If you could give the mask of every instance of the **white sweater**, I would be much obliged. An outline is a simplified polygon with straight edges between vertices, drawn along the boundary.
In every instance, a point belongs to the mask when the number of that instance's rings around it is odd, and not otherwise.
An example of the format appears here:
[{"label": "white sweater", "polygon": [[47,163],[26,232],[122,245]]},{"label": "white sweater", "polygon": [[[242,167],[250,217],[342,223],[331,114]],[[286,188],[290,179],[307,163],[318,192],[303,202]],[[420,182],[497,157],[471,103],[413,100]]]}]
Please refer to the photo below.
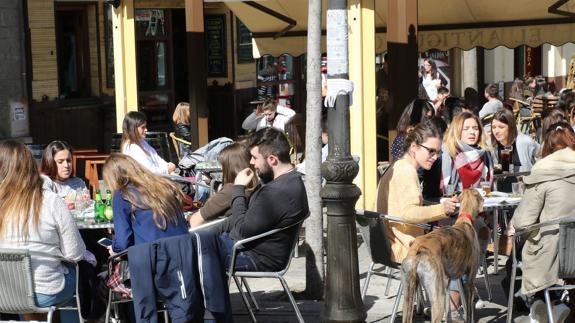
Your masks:
[{"label": "white sweater", "polygon": [[[14,232],[8,224],[6,235],[0,242],[0,248],[25,249],[42,252],[61,257],[73,262],[77,262],[82,259],[86,248],[73,218],[62,199],[48,190],[44,190],[42,206],[37,231],[30,223],[28,241],[24,241],[20,232]],[[64,274],[68,272],[67,268],[59,261],[33,256],[31,262],[34,278],[35,292],[49,295],[56,294],[64,289]]]},{"label": "white sweater", "polygon": [[163,158],[159,156],[154,148],[149,145],[143,138],[140,142],[141,148],[139,145],[135,144],[128,143],[124,145],[121,152],[133,158],[141,164],[152,172],[159,175],[168,175],[168,164]]}]

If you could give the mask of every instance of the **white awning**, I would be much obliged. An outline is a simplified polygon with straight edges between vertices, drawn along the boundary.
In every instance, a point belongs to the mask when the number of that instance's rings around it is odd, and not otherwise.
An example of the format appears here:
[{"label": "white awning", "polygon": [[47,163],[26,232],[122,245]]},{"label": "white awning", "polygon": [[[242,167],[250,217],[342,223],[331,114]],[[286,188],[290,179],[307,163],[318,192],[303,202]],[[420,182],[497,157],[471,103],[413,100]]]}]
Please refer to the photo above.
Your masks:
[{"label": "white awning", "polygon": [[[512,1],[488,0],[444,0],[439,3],[435,1],[419,0],[419,16],[418,39],[420,52],[434,48],[442,50],[453,48],[469,49],[475,47],[493,48],[499,46],[512,48],[522,45],[534,47],[546,43],[558,46],[570,42],[575,42],[575,20],[549,13],[548,9],[557,0],[534,0]],[[273,38],[290,24],[240,1],[223,1],[254,34],[255,52],[260,55],[271,54],[276,56],[285,53],[296,56],[306,52],[307,8],[307,0],[261,0],[255,2],[281,15],[293,19],[296,23],[287,33],[277,38]],[[387,13],[387,0],[377,0],[375,11],[375,25],[377,30],[375,43],[377,53],[385,51],[387,46],[385,33]],[[566,3],[559,9],[575,13],[575,3]],[[321,26],[325,31],[325,13]],[[325,36],[321,47],[325,49]],[[323,7],[325,12],[326,1],[324,0]]]}]

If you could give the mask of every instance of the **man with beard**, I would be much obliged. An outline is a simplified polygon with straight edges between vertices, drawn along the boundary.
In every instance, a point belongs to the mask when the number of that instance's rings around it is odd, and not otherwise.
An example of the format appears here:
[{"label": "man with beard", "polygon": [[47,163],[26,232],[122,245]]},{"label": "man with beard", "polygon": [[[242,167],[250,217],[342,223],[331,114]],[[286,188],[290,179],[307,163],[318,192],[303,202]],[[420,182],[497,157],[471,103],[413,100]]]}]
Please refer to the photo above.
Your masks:
[{"label": "man with beard", "polygon": [[[254,133],[248,140],[248,147],[252,156],[250,162],[259,177],[262,184],[254,190],[248,202],[244,191],[245,187],[255,175],[251,168],[247,168],[239,172],[235,179],[232,195],[232,215],[223,222],[220,237],[221,248],[220,252],[224,253],[225,265],[229,266],[232,246],[236,241],[257,235],[273,229],[285,227],[305,218],[309,212],[306,192],[301,178],[301,174],[296,171],[290,161],[290,145],[285,135],[276,128],[264,128]],[[258,240],[248,244],[236,259],[236,269],[252,271],[276,271],[284,267],[291,252],[291,244],[298,233],[298,226],[292,228]]]}]

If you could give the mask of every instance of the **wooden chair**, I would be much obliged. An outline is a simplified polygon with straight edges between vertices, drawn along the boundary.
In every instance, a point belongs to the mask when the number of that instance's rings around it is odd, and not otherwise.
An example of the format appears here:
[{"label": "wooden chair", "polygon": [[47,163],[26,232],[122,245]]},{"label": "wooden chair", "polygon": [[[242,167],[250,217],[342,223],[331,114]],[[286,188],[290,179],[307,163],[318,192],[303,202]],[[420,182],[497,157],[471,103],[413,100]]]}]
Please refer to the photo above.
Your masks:
[{"label": "wooden chair", "polygon": [[88,182],[88,185],[92,192],[92,195],[94,198],[96,190],[99,188],[99,180],[98,165],[104,165],[105,161],[110,155],[108,154],[99,154],[97,155],[91,155],[85,156],[85,178]]},{"label": "wooden chair", "polygon": [[96,149],[78,149],[74,151],[72,156],[73,176],[77,176],[76,171],[77,159],[82,159],[92,155],[98,154],[98,150]]},{"label": "wooden chair", "polygon": [[169,135],[171,137],[173,145],[175,149],[178,160],[181,159],[180,145],[184,145],[191,146],[191,142],[187,141],[176,136],[174,132],[170,132]]}]

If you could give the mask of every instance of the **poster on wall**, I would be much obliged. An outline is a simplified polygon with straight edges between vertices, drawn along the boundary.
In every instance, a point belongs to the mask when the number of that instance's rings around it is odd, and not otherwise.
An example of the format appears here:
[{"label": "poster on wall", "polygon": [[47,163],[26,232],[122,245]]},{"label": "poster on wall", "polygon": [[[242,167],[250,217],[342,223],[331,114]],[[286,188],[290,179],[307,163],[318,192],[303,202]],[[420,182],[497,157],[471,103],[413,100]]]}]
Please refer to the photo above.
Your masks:
[{"label": "poster on wall", "polygon": [[207,64],[207,72],[209,77],[227,77],[227,66],[226,33],[225,15],[205,15],[205,40]]}]

